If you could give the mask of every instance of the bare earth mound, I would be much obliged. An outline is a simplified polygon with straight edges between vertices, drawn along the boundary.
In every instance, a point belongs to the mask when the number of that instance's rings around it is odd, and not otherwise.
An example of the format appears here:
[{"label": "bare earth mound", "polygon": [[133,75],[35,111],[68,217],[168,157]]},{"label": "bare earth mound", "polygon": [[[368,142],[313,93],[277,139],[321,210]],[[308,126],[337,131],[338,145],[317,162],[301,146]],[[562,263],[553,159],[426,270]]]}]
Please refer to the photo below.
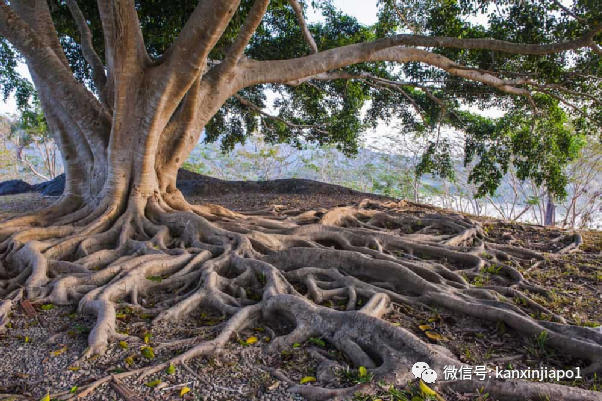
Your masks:
[{"label": "bare earth mound", "polygon": [[[188,285],[170,286],[177,275],[193,280],[183,272],[144,276],[152,290],[139,293],[136,304],[126,299],[115,302],[115,332],[122,336],[108,343],[104,355],[81,358],[88,351],[90,332],[99,324],[96,317],[78,313],[75,306],[62,306],[46,301],[33,303],[35,315],[28,315],[18,301],[12,304],[10,321],[0,339],[0,394],[11,394],[2,399],[39,399],[48,392],[58,399],[111,400],[275,400],[320,399],[387,400],[424,399],[415,379],[400,387],[391,387],[394,376],[380,377],[378,371],[395,364],[398,374],[408,376],[412,364],[419,361],[506,369],[587,368],[591,364],[586,351],[575,351],[572,341],[587,344],[602,321],[602,234],[590,231],[579,236],[559,230],[469,217],[434,208],[357,193],[344,188],[297,180],[261,183],[213,183],[205,187],[220,188],[224,193],[203,193],[197,179],[188,179],[190,204],[217,204],[247,216],[249,225],[262,226],[265,234],[280,232],[286,222],[295,222],[296,240],[278,236],[279,241],[298,241],[297,247],[283,247],[259,235],[250,242],[261,255],[260,262],[279,267],[281,274],[259,269],[246,281],[244,296],[236,288],[242,273],[233,271],[217,278],[231,283],[220,285],[221,309],[201,302],[177,319],[159,319],[172,310],[158,307]],[[509,399],[526,390],[518,385],[508,389],[493,383],[463,382],[436,387],[446,400],[477,400],[492,388],[500,395],[486,400]],[[0,219],[48,204],[49,200],[34,194],[0,198]],[[600,399],[588,394],[580,398],[582,389],[601,390],[600,376],[560,382],[557,399]],[[281,276],[292,287],[287,291],[304,296],[276,295],[287,302],[272,305],[273,316],[262,316],[255,310],[267,288],[278,285]],[[446,292],[420,297],[419,285],[427,286],[432,282],[443,284],[465,301],[470,310],[455,306]],[[380,280],[362,275],[359,265],[365,257],[383,268]],[[403,282],[395,281],[394,259],[415,273]],[[220,227],[245,234],[245,225],[225,217],[219,220]],[[373,234],[373,243],[359,243],[352,233],[368,230]],[[337,253],[338,260],[327,259],[330,266],[320,267],[326,251]],[[322,234],[307,231],[319,221]],[[369,368],[369,374],[360,374],[359,365]],[[482,311],[499,314],[495,320]],[[181,398],[180,394],[185,387],[191,390]],[[300,385],[307,377],[318,379]]]}]

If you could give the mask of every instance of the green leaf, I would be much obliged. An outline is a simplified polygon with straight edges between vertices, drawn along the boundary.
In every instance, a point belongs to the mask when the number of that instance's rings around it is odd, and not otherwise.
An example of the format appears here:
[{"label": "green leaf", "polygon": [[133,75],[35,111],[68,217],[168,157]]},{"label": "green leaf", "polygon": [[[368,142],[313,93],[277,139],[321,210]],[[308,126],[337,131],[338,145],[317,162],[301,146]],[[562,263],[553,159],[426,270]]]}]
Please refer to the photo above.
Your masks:
[{"label": "green leaf", "polygon": [[174,365],[170,363],[171,364],[167,367],[166,372],[169,376],[170,375],[174,374],[176,370]]},{"label": "green leaf", "polygon": [[156,357],[155,356],[153,348],[149,346],[147,346],[141,348],[141,352],[144,357],[148,359],[152,359]]},{"label": "green leaf", "polygon": [[368,373],[366,368],[364,366],[360,366],[358,370],[360,378],[361,377],[365,377],[367,374]]},{"label": "green leaf", "polygon": [[153,381],[145,383],[146,386],[153,388],[157,386],[163,382],[159,379]]},{"label": "green leaf", "polygon": [[326,345],[325,341],[324,341],[321,339],[312,337],[312,338],[309,339],[309,343],[310,342],[313,344],[317,345],[321,347],[325,347]]},{"label": "green leaf", "polygon": [[48,311],[54,308],[56,306],[52,304],[45,304],[40,307],[40,308],[45,311]]},{"label": "green leaf", "polygon": [[69,392],[72,394],[73,394],[77,393],[78,389],[78,386],[73,386],[70,390]]}]

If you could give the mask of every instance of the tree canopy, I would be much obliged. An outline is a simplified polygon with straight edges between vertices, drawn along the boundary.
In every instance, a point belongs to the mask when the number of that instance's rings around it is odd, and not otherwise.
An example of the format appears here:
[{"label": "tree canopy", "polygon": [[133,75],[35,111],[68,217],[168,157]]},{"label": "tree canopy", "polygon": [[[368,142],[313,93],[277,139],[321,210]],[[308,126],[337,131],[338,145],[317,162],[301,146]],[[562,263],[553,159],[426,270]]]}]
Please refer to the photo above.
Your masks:
[{"label": "tree canopy", "polygon": [[[552,295],[522,272],[548,268],[548,251],[560,254],[578,251],[584,240],[580,234],[558,235],[551,249],[504,231],[489,235],[485,225],[466,216],[408,209],[408,203],[362,201],[326,210],[282,210],[280,205],[244,214],[211,203],[192,204],[177,187],[177,174],[204,132],[206,141],[220,140],[226,150],[258,130],[269,141],[302,145],[307,141],[337,146],[348,154],[356,151],[361,133],[381,122],[402,121],[405,131],[430,141],[418,170],[445,175],[453,169],[446,129],[464,133],[466,162],[473,164],[471,180],[480,185],[480,194],[492,193],[507,168],[562,195],[563,165],[577,154],[582,138],[600,127],[600,2],[520,1],[516,2],[458,1],[377,2],[380,17],[372,27],[362,25],[327,1],[241,0],[163,1],[109,0],[84,1],[0,0],[0,32],[10,44],[3,43],[4,89],[27,93],[26,83],[15,76],[18,54],[27,62],[48,127],[60,145],[65,173],[64,193],[49,207],[1,222],[0,233],[0,332],[9,324],[11,306],[23,299],[60,305],[78,305],[79,312],[95,316],[84,357],[103,354],[118,341],[134,340],[119,328],[118,310],[125,305],[152,317],[151,329],[158,324],[182,321],[204,308],[229,317],[208,340],[177,341],[186,350],[161,363],[108,376],[85,385],[76,397],[82,398],[106,381],[133,375],[147,376],[221,351],[233,336],[264,321],[273,327],[267,351],[274,353],[315,338],[339,351],[314,354],[320,362],[315,377],[323,383],[333,384],[332,368],[344,366],[329,357],[338,355],[377,379],[404,386],[417,379],[408,370],[408,361],[422,361],[433,368],[429,375],[443,375],[445,367],[462,368],[459,357],[413,332],[383,320],[395,304],[418,310],[440,310],[509,327],[525,338],[536,338],[583,365],[583,375],[599,372],[602,366],[602,336],[547,308],[542,299]],[[485,391],[495,398],[547,398],[571,401],[598,401],[598,394],[580,387],[492,378],[440,382],[439,389],[473,394]],[[332,399],[359,390],[355,387],[339,389],[311,385],[288,389],[312,399]],[[307,21],[304,11],[310,5],[322,11],[322,22]],[[495,107],[506,112],[499,118],[489,118],[475,111]],[[344,309],[331,309],[337,299],[346,299]]]},{"label": "tree canopy", "polygon": [[[364,62],[288,83],[263,83],[245,88],[225,102],[205,127],[205,142],[220,140],[225,150],[231,149],[260,127],[269,141],[299,144],[305,141],[334,145],[349,154],[355,153],[362,133],[380,123],[401,120],[408,132],[421,133],[432,139],[419,167],[421,173],[454,174],[443,129],[456,129],[466,134],[466,163],[476,163],[471,180],[480,186],[480,195],[494,192],[510,164],[515,164],[521,178],[533,178],[549,187],[550,192],[563,196],[565,180],[561,170],[576,154],[583,135],[594,132],[602,125],[602,79],[601,36],[602,6],[597,0],[580,0],[569,3],[555,0],[500,1],[476,0],[412,0],[402,3],[392,0],[378,0],[378,22],[369,27],[341,12],[329,1],[308,1],[291,8],[288,0],[269,2],[267,11],[245,49],[245,56],[258,61],[291,59],[348,45],[365,43],[400,34],[414,35],[417,45],[445,58],[447,66],[411,61],[402,64],[390,61]],[[193,0],[137,1],[136,8],[148,54],[159,61],[170,48],[197,5]],[[66,1],[50,1],[51,13],[68,62],[76,78],[98,94],[93,69],[83,55],[81,31]],[[18,74],[19,53],[2,37],[0,45],[0,83],[5,97],[15,90],[20,105],[24,108],[33,86]],[[504,51],[503,46],[483,48],[463,40],[493,39],[521,44],[550,45],[578,40],[588,36],[588,46],[574,50],[544,54],[517,54]],[[209,54],[209,63],[223,60],[230,45],[241,31],[254,2],[243,0],[224,33]],[[77,2],[91,29],[91,41],[102,62],[106,62],[101,20],[95,0]],[[296,12],[306,12],[308,5],[320,9],[323,22],[301,23]],[[500,109],[507,114],[500,118],[485,117],[476,110]],[[456,43],[443,43],[439,36],[448,40],[461,39]],[[268,93],[274,94],[273,105],[268,104]],[[266,110],[269,105],[277,111],[273,116]]]}]

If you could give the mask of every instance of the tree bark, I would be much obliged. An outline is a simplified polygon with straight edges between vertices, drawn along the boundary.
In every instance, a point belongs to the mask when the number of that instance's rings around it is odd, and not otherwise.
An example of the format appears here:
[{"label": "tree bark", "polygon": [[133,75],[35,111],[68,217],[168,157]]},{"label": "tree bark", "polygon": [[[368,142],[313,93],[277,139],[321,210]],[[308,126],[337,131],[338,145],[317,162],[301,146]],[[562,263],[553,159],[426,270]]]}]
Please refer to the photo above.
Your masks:
[{"label": "tree bark", "polygon": [[[401,45],[477,48],[537,55],[590,45],[592,33],[570,42],[546,45],[522,45],[482,39],[468,40],[405,35],[321,52],[309,41],[314,54],[294,60],[256,61],[245,59],[243,52],[266,11],[269,1],[256,0],[223,62],[208,67],[210,53],[228,25],[240,1],[203,0],[166,54],[154,61],[147,54],[133,0],[97,0],[105,38],[106,77],[101,71],[82,17],[73,1],[68,1],[86,43],[86,59],[94,65],[95,81],[106,88],[101,101],[75,80],[61,48],[45,0],[0,1],[0,31],[25,57],[50,127],[61,149],[67,178],[65,193],[54,206],[1,223],[0,235],[0,331],[7,323],[11,304],[22,297],[60,304],[77,304],[80,311],[97,317],[89,336],[87,356],[104,353],[113,341],[128,338],[116,331],[116,304],[123,301],[155,317],[154,324],[182,319],[202,306],[231,317],[216,338],[191,348],[167,363],[180,364],[193,357],[212,354],[222,348],[234,333],[265,319],[272,321],[285,317],[294,330],[269,342],[273,351],[319,336],[346,354],[355,366],[367,367],[377,376],[402,385],[411,380],[407,367],[418,360],[427,361],[440,375],[445,364],[460,366],[459,361],[408,332],[381,319],[391,302],[437,308],[505,324],[533,338],[549,331],[548,344],[576,358],[591,361],[590,372],[602,368],[602,338],[589,329],[567,325],[565,320],[529,298],[525,291],[546,293],[525,279],[515,266],[544,258],[531,250],[489,243],[479,223],[462,216],[430,215],[425,219],[403,214],[401,205],[364,202],[327,211],[297,211],[281,215],[274,211],[243,215],[215,205],[189,205],[176,188],[176,173],[198,141],[204,127],[228,99],[245,87],[267,83],[298,83],[315,76],[322,80],[331,70],[367,61],[419,61],[515,95],[528,95],[522,81],[509,82],[487,73],[466,69],[441,55]],[[496,285],[476,289],[465,278],[483,275],[488,265],[503,269],[504,276],[492,277]],[[596,396],[581,390],[572,395],[543,383],[537,393],[568,396],[563,399],[594,400]],[[140,295],[163,291],[175,295],[150,307],[139,304]],[[348,300],[345,312],[327,308],[321,303],[339,296]],[[151,373],[167,367],[163,364],[123,374]],[[554,322],[534,320],[528,312],[546,313]],[[503,297],[525,299],[525,311]],[[87,386],[84,393],[111,379],[104,378]],[[402,236],[401,229],[420,227],[419,231]],[[261,294],[258,300],[249,299],[248,288]],[[323,396],[333,390],[314,389]],[[298,2],[292,1],[299,18]],[[503,384],[498,392],[509,392]]]},{"label": "tree bark", "polygon": [[547,196],[545,211],[544,221],[544,225],[547,226],[555,226],[556,224],[555,218],[556,216],[556,205],[554,199],[552,195],[548,193]]}]

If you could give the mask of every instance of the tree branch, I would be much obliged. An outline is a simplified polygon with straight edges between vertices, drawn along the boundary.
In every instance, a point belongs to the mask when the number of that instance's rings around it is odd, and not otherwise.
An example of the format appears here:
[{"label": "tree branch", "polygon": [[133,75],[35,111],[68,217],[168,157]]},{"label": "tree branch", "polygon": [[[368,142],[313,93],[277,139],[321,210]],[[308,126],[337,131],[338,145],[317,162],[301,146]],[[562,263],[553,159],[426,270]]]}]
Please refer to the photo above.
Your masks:
[{"label": "tree branch", "polygon": [[97,0],[97,4],[104,34],[105,44],[105,58],[107,63],[109,84],[114,84],[116,89],[120,74],[131,75],[132,68],[141,68],[146,65],[150,65],[151,61],[146,50],[141,29],[141,26],[133,0]]},{"label": "tree branch", "polygon": [[[337,69],[354,64],[371,61],[395,61],[403,52],[411,50],[400,46],[416,47],[457,48],[477,50],[491,50],[515,54],[532,55],[543,55],[592,46],[592,38],[602,30],[602,22],[581,38],[565,42],[550,44],[522,44],[492,39],[462,39],[447,37],[433,37],[403,34],[369,42],[345,46],[294,59],[261,61],[249,60],[243,79],[245,86],[274,82],[290,82],[331,70]],[[406,60],[405,62],[422,60]],[[472,72],[471,76],[478,76]],[[449,59],[446,64],[452,63]],[[456,65],[458,69],[462,66]]]},{"label": "tree branch", "polygon": [[46,181],[50,178],[38,172],[32,164],[27,158],[27,156],[23,153],[24,147],[22,146],[17,149],[17,159],[28,169],[36,176]]},{"label": "tree branch", "polygon": [[553,3],[570,16],[581,22],[587,23],[586,22],[588,21],[584,18],[579,16],[575,13],[573,12],[561,3],[560,1],[556,0],[552,0]]},{"label": "tree branch", "polygon": [[[525,79],[519,79],[506,81],[487,73],[467,69],[447,58],[437,54],[418,49],[401,47],[391,47],[376,51],[367,51],[363,53],[359,51],[358,45],[351,45],[340,49],[345,51],[337,52],[325,51],[314,55],[292,60],[274,61],[265,62],[249,61],[245,73],[245,82],[246,86],[268,83],[281,82],[279,83],[298,82],[302,79],[317,76],[327,71],[363,62],[374,61],[389,61],[404,63],[415,61],[425,63],[442,69],[453,75],[470,80],[480,82],[496,88],[501,91],[511,94],[520,95],[528,95],[530,91],[515,86],[524,83]],[[307,61],[314,58],[313,63]]]},{"label": "tree branch", "polygon": [[420,30],[415,26],[408,21],[405,15],[396,4],[396,1],[392,1],[392,5],[400,19],[407,25],[414,34],[419,34]]},{"label": "tree branch", "polygon": [[223,61],[217,69],[222,73],[228,73],[236,66],[243,54],[245,49],[254,33],[261,22],[269,4],[270,0],[255,0],[255,1],[239,34],[228,51]]},{"label": "tree branch", "polygon": [[245,106],[270,119],[278,121],[286,125],[290,128],[295,129],[313,129],[321,133],[328,134],[328,131],[321,129],[319,125],[302,125],[293,123],[282,118],[268,113],[250,101],[237,94],[232,96]]},{"label": "tree branch", "polygon": [[98,90],[100,99],[102,104],[108,107],[105,90],[106,82],[106,76],[103,63],[93,47],[92,34],[84,16],[77,4],[76,0],[66,0],[69,9],[78,27],[80,33],[82,52],[85,59],[92,69],[94,84]]},{"label": "tree branch", "polygon": [[21,19],[25,22],[41,37],[43,42],[51,48],[65,67],[65,68],[71,72],[68,61],[66,57],[62,46],[59,39],[46,0],[31,0],[29,1],[15,1],[11,2],[11,7]]},{"label": "tree branch", "polygon": [[[161,79],[166,82],[173,82],[171,87],[166,95],[171,96],[176,99],[182,99],[198,76],[202,74],[208,60],[208,56],[210,52],[221,37],[239,5],[241,0],[205,0],[200,2],[188,20],[177,38],[165,54],[165,63]],[[173,83],[174,78],[178,81]]]},{"label": "tree branch", "polygon": [[64,110],[77,118],[78,125],[87,137],[106,142],[110,129],[111,118],[103,107],[90,91],[75,79],[70,70],[66,67],[52,48],[46,44],[42,37],[24,21],[6,4],[5,0],[0,0],[0,32],[25,58],[37,85],[41,84],[47,86],[54,94],[56,101],[60,103]]},{"label": "tree branch", "polygon": [[303,14],[303,9],[298,1],[299,0],[289,0],[289,3],[293,9],[296,15],[303,36],[306,42],[309,46],[312,54],[318,52],[317,45],[312,35],[307,26],[305,18]]}]

